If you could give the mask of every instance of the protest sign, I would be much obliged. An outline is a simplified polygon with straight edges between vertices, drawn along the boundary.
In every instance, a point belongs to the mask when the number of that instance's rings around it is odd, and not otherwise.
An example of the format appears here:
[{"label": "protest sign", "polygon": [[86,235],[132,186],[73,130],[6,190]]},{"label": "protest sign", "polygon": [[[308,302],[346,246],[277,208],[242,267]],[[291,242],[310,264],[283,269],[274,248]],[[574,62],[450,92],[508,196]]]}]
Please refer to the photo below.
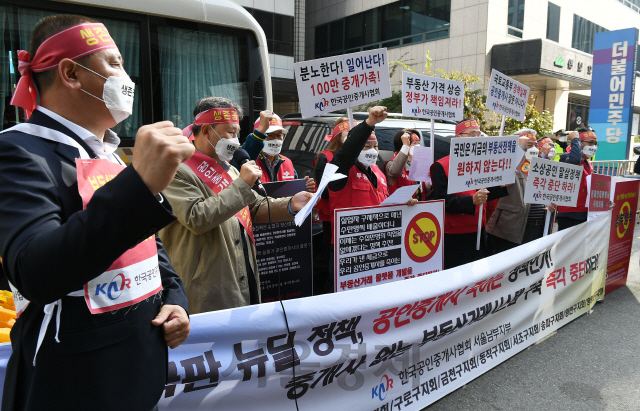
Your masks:
[{"label": "protest sign", "polygon": [[412,278],[439,271],[443,268],[442,252],[443,246],[444,200],[429,202],[422,202],[410,207],[405,205],[366,207],[338,210],[335,211],[335,266],[334,288],[336,292],[382,284],[403,279]]},{"label": "protest sign", "polygon": [[[611,214],[606,213],[593,220],[474,263],[410,280],[350,291],[346,294],[334,294],[284,301],[290,331],[290,339],[280,303],[269,303],[190,316],[191,330],[188,340],[168,353],[168,382],[159,401],[159,410],[202,410],[206,409],[282,411],[295,408],[295,400],[301,410],[389,410],[416,411],[421,410],[546,337],[590,310],[603,295]],[[0,345],[0,380],[4,380],[11,344]]]},{"label": "protest sign", "polygon": [[606,285],[606,294],[626,284],[634,236],[634,228],[636,224],[636,212],[638,205],[638,195],[640,187],[640,180],[629,180],[615,183],[614,206],[611,222]]},{"label": "protest sign", "polygon": [[[311,233],[311,216],[308,216],[299,228],[294,221],[273,222],[270,229],[269,224],[254,224],[253,228],[255,241],[258,271],[259,272],[262,301],[267,302],[278,300],[278,278],[280,282],[280,298],[286,299],[312,296],[312,274],[313,270]],[[301,191],[305,191],[305,179],[265,183],[263,185],[269,197],[279,198],[292,196]]]},{"label": "protest sign", "polygon": [[391,92],[386,48],[372,50],[301,62],[294,64],[298,94],[303,118],[309,117],[374,101],[391,96]]},{"label": "protest sign", "polygon": [[451,140],[447,194],[452,194],[477,189],[514,183],[515,179],[515,172],[518,162],[516,157],[520,156],[518,150],[518,136],[501,137],[455,138]]},{"label": "protest sign", "polygon": [[417,74],[404,71],[402,77],[402,114],[407,117],[436,119],[458,121],[463,120],[464,92],[464,82]]},{"label": "protest sign", "polygon": [[588,213],[590,219],[604,212],[608,211],[611,194],[611,177],[609,176],[598,174],[593,174],[587,177],[589,189],[588,198]]},{"label": "protest sign", "polygon": [[583,170],[582,166],[571,165],[564,163],[554,162],[534,156],[531,160],[524,197],[524,202],[548,205],[553,202],[557,205],[575,207],[577,203],[581,178]]},{"label": "protest sign", "polygon": [[486,104],[487,109],[512,118],[521,122],[525,120],[526,108],[530,89],[526,86],[493,69],[492,69]]},{"label": "protest sign", "polygon": [[414,181],[427,182],[431,182],[430,172],[433,156],[431,147],[414,146],[413,149],[414,150],[411,161],[411,166],[409,172],[409,180]]}]

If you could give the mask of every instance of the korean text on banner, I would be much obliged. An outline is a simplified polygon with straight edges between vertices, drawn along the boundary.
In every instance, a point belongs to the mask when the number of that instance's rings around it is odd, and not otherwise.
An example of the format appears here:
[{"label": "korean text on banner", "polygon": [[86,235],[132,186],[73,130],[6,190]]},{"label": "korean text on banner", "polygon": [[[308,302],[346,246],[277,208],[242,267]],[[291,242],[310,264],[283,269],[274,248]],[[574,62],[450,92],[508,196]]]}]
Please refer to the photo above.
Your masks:
[{"label": "korean text on banner", "polygon": [[382,284],[400,280],[418,277],[442,270],[443,266],[442,253],[443,244],[444,200],[429,202],[421,202],[414,206],[401,205],[337,210],[335,220],[335,288],[336,292]]},{"label": "korean text on banner", "polygon": [[520,121],[524,121],[526,112],[526,107],[528,100],[530,88],[516,81],[493,69],[492,68],[491,81],[489,86],[486,104],[487,109]]},{"label": "korean text on banner", "polygon": [[[534,344],[590,310],[603,295],[611,214],[607,212],[588,222],[556,233],[478,262],[406,281],[341,293],[283,301],[292,334],[288,337],[280,303],[269,303],[190,316],[191,334],[181,346],[169,351],[167,384],[159,402],[159,410],[202,410],[206,409],[280,411],[295,408],[294,399],[303,411],[338,410],[371,411],[376,409],[410,411],[421,410]],[[0,345],[0,381],[4,378],[11,345]]]},{"label": "korean text on banner", "polygon": [[362,52],[342,55],[321,59],[305,61],[294,64],[298,94],[303,118],[309,117],[374,101],[391,96],[391,91],[386,47]]},{"label": "korean text on banner", "polygon": [[600,141],[597,157],[601,160],[616,160],[627,159],[629,155],[629,140],[633,118],[634,96],[636,65],[636,45],[638,41],[638,29],[634,28],[603,32],[594,34],[594,43],[592,85],[589,114],[589,126],[593,127]]},{"label": "korean text on banner", "polygon": [[593,174],[587,177],[590,178],[590,182],[588,208],[589,218],[592,218],[604,212],[608,212],[611,194],[611,177],[609,176],[598,174]]},{"label": "korean text on banner", "polygon": [[557,205],[575,207],[577,203],[581,178],[582,177],[583,167],[556,162],[552,162],[535,156],[531,161],[524,198],[524,203],[532,203],[548,205],[553,202]]},{"label": "korean text on banner", "polygon": [[448,184],[448,194],[452,194],[470,190],[514,183],[515,179],[515,172],[520,154],[518,147],[518,136],[500,137],[456,138],[451,139]]},{"label": "korean text on banner", "polygon": [[404,71],[402,78],[402,115],[408,117],[461,121],[463,117],[464,95],[464,83],[460,81],[451,80],[412,73]]},{"label": "korean text on banner", "polygon": [[640,180],[630,180],[615,183],[614,206],[611,223],[606,285],[606,294],[626,284],[631,255],[634,236],[634,230],[636,219],[636,212],[638,204],[638,195],[640,187]]}]

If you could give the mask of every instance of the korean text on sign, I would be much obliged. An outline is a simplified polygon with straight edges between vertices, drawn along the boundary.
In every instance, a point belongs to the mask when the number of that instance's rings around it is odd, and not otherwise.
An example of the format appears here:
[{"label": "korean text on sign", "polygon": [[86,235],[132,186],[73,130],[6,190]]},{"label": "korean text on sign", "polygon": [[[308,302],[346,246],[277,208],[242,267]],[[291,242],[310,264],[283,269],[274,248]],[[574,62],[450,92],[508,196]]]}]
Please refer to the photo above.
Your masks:
[{"label": "korean text on sign", "polygon": [[583,169],[583,167],[556,162],[534,157],[531,162],[524,199],[524,203],[533,203],[549,205],[552,202],[558,205],[576,207]]},{"label": "korean text on sign", "polygon": [[388,62],[386,48],[367,51],[326,58],[295,63],[296,83],[301,104],[302,116],[306,118],[320,114],[354,106],[388,97],[391,95],[390,83],[388,71]]},{"label": "korean text on sign", "polygon": [[402,108],[403,116],[421,118],[461,121],[463,117],[464,93],[464,86],[463,82],[433,77],[407,72],[403,72],[402,89]]},{"label": "korean text on sign", "polygon": [[487,96],[486,107],[491,110],[503,115],[510,117],[519,121],[524,121],[525,117],[527,103],[529,95],[529,88],[518,82],[493,69],[491,75],[491,80]]},{"label": "korean text on sign", "polygon": [[515,170],[521,153],[518,149],[518,136],[513,136],[500,137],[458,138],[451,139],[448,186],[448,193],[450,194],[500,185],[510,184],[515,181]]}]

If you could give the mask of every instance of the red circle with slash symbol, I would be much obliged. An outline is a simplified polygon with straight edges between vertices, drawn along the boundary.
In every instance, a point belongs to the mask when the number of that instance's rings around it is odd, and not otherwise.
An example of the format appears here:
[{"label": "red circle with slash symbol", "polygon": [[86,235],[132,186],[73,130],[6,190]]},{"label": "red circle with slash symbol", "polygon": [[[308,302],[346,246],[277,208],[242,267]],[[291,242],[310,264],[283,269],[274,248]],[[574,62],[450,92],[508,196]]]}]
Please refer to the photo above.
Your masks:
[{"label": "red circle with slash symbol", "polygon": [[439,222],[433,214],[426,212],[422,212],[413,217],[407,226],[405,233],[405,249],[408,255],[413,261],[421,263],[427,261],[435,256],[440,245],[442,236]]}]

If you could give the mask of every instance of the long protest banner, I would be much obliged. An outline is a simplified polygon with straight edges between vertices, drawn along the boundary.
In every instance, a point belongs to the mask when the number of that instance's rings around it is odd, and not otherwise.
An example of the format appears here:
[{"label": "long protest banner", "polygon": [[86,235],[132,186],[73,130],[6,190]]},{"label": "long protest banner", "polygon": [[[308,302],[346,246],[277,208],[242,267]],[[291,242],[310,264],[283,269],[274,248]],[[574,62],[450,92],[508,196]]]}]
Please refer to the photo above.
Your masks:
[{"label": "long protest banner", "polygon": [[464,95],[464,83],[460,81],[451,80],[407,72],[402,72],[402,115],[408,117],[437,119],[455,121],[461,121],[463,117]]},{"label": "long protest banner", "polygon": [[444,200],[422,202],[410,207],[406,205],[398,205],[354,208],[335,211],[335,260],[334,287],[337,292],[383,284],[404,279],[413,278],[443,270],[442,252],[443,248]]},{"label": "long protest banner", "polygon": [[[585,313],[603,296],[607,262],[608,234],[612,213],[608,212],[588,222],[520,246],[506,252],[456,268],[409,280],[341,293],[283,301],[295,349],[293,356],[280,303],[269,303],[191,316],[191,335],[181,346],[169,351],[169,381],[159,403],[160,410],[251,410],[280,411],[294,408],[296,398],[300,410],[420,410],[493,368]],[[0,347],[0,367],[5,367],[12,348],[8,344]],[[0,378],[4,378],[6,368],[1,368]]]},{"label": "long protest banner", "polygon": [[489,187],[514,183],[515,179],[515,170],[520,160],[521,152],[518,148],[518,136],[500,137],[456,138],[451,140],[447,193],[450,194]]},{"label": "long protest banner", "polygon": [[616,182],[613,201],[614,205],[610,231],[610,244],[608,258],[606,288],[606,292],[608,293],[626,284],[634,236],[634,231],[636,219],[636,213],[638,206],[638,195],[640,187],[640,180],[635,180],[621,181]]},{"label": "long protest banner", "polygon": [[526,113],[526,107],[528,100],[530,89],[526,86],[495,70],[496,69],[492,69],[491,77],[486,102],[486,107],[491,110],[498,113],[513,118],[523,123]]},{"label": "long protest banner", "polygon": [[[312,295],[312,275],[313,269],[311,216],[308,216],[299,228],[293,221],[275,222],[271,224],[254,224],[253,228],[254,234],[258,269],[259,273],[262,301],[267,302],[278,300],[278,289],[281,299],[308,297]],[[263,185],[269,197],[279,198],[292,196],[301,191],[306,191],[304,178],[288,181],[264,183]]]},{"label": "long protest banner", "polygon": [[372,50],[301,62],[294,64],[298,94],[303,118],[309,117],[374,101],[391,96],[391,91],[386,48]]},{"label": "long protest banner", "polygon": [[548,205],[553,202],[558,205],[575,207],[577,203],[581,178],[583,170],[581,166],[570,165],[565,163],[555,162],[537,157],[533,157],[531,161],[525,190],[524,199],[524,203],[534,203]]}]

